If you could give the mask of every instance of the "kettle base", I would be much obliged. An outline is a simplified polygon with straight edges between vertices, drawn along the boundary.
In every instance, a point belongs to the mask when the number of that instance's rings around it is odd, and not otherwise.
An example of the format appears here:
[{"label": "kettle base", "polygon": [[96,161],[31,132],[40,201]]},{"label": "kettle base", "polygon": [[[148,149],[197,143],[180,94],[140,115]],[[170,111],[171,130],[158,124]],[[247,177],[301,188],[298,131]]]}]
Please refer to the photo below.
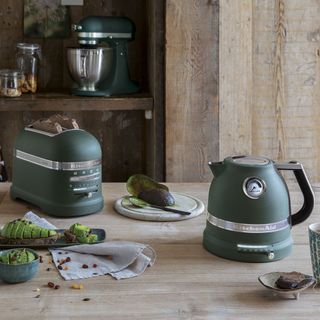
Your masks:
[{"label": "kettle base", "polygon": [[272,250],[267,250],[263,247],[270,247],[270,245],[266,246],[262,244],[260,245],[255,244],[249,245],[241,245],[237,243],[222,240],[215,237],[211,234],[209,235],[204,232],[203,245],[206,250],[220,257],[232,260],[246,262],[255,262],[259,263],[264,262],[270,262],[279,260],[284,258],[290,254],[292,250],[292,240],[291,236],[283,241],[271,244]]}]

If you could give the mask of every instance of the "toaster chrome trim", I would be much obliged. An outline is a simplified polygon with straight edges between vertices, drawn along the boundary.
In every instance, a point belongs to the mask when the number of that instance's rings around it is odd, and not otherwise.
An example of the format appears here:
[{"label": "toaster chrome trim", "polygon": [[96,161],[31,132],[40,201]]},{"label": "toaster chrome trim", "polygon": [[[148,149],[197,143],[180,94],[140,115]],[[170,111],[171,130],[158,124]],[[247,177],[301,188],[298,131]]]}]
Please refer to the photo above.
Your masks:
[{"label": "toaster chrome trim", "polygon": [[74,176],[70,177],[70,182],[85,182],[99,180],[100,178],[100,172],[96,173],[88,175]]},{"label": "toaster chrome trim", "polygon": [[92,160],[79,162],[63,162],[53,161],[24,152],[20,150],[15,150],[15,154],[16,158],[35,164],[52,170],[59,170],[66,171],[81,170],[90,169],[101,164],[101,160],[100,159],[96,160]]},{"label": "toaster chrome trim", "polygon": [[239,223],[226,220],[218,218],[208,213],[207,217],[207,221],[211,224],[219,228],[231,231],[239,232],[244,233],[269,233],[279,231],[285,229],[290,226],[288,219],[284,219],[280,221],[272,223],[262,224],[251,224]]},{"label": "toaster chrome trim", "polygon": [[50,137],[54,137],[58,135],[62,134],[69,131],[76,131],[74,130],[81,131],[85,131],[81,129],[67,129],[63,127],[63,131],[58,133],[53,133],[32,128],[32,123],[30,126],[23,128],[27,131],[28,131],[41,134]]},{"label": "toaster chrome trim", "polygon": [[35,164],[49,169],[55,170],[59,170],[59,162],[54,161],[50,160],[40,157],[24,152],[20,150],[15,150],[15,154],[16,158]]},{"label": "toaster chrome trim", "polygon": [[122,38],[127,39],[132,37],[132,34],[130,33],[124,33],[98,32],[78,32],[78,38],[90,38],[95,39],[108,38],[112,39],[113,38],[118,38],[116,39]]},{"label": "toaster chrome trim", "polygon": [[97,166],[101,164],[101,160],[99,159],[97,160],[92,160],[80,162],[60,162],[61,166],[61,170],[68,171],[89,169],[93,167]]}]

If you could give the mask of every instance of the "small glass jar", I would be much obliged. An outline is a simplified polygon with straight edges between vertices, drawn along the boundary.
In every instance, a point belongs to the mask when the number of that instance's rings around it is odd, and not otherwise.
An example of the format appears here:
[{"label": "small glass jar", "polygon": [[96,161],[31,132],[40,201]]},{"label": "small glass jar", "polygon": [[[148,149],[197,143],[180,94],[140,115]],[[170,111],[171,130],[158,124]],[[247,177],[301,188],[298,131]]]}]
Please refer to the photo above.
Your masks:
[{"label": "small glass jar", "polygon": [[24,43],[18,43],[17,46],[16,60],[18,69],[24,72],[25,77],[25,81],[21,89],[23,94],[29,92],[34,93],[37,91],[38,85],[38,77],[40,61],[40,47],[38,44]]},{"label": "small glass jar", "polygon": [[19,70],[2,69],[4,70],[0,70],[0,94],[1,96],[10,97],[19,97],[22,93],[22,87],[24,83],[25,79],[24,73]]}]

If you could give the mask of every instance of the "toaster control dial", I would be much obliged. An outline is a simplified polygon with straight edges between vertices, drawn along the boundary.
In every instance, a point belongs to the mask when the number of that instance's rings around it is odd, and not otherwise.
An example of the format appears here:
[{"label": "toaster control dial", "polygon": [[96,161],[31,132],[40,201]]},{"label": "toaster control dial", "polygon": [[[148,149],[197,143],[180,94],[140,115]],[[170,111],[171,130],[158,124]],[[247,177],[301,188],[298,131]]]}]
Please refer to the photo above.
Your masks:
[{"label": "toaster control dial", "polygon": [[247,196],[252,199],[257,199],[264,193],[266,189],[266,185],[264,181],[262,179],[255,177],[248,177],[250,178],[246,178],[243,183],[243,190],[246,195]]}]

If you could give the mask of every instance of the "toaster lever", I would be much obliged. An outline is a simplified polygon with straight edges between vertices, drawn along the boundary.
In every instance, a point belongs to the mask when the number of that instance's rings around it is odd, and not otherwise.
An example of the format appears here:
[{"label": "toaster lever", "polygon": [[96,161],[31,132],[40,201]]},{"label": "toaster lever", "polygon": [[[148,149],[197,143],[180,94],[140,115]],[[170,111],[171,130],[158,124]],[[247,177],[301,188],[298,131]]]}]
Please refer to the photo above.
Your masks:
[{"label": "toaster lever", "polygon": [[94,193],[98,192],[98,187],[93,187],[95,188],[74,188],[73,191],[74,195],[83,196],[83,197],[92,198]]},{"label": "toaster lever", "polygon": [[75,194],[75,195],[80,196],[82,196],[88,198],[92,198],[94,193],[96,193],[98,190],[94,191],[88,192],[76,193]]}]

